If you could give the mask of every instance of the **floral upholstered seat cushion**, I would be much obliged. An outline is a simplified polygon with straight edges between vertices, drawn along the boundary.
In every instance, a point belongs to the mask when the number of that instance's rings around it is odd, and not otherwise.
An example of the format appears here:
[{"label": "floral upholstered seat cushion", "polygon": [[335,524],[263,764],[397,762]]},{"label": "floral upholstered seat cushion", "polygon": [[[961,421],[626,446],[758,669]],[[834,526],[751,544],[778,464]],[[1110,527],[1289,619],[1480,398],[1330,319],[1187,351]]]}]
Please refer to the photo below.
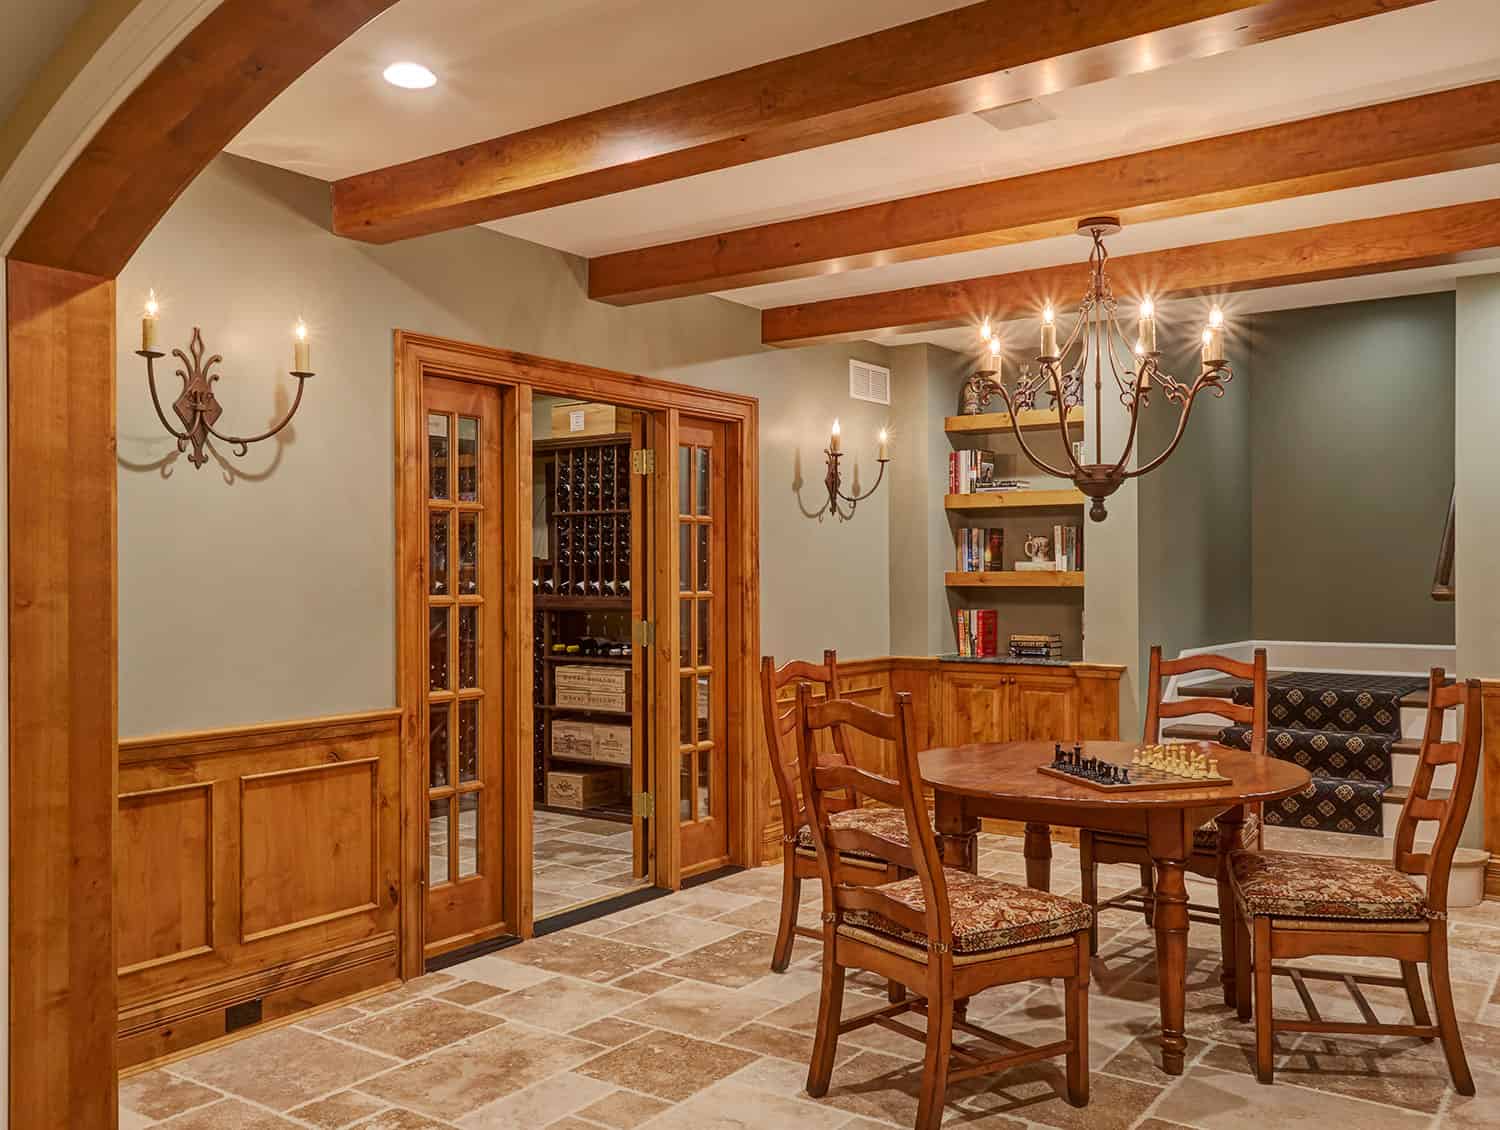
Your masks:
[{"label": "floral upholstered seat cushion", "polygon": [[[954,939],[954,954],[973,954],[1069,935],[1088,928],[1092,918],[1088,906],[1070,898],[945,868]],[[926,949],[928,939],[870,910],[845,910],[842,923]],[[925,913],[925,897],[920,878],[915,876],[874,888],[919,914]]]},{"label": "floral upholstered seat cushion", "polygon": [[[829,814],[830,826],[837,830],[858,829],[901,848],[908,847],[909,839],[904,810],[888,806],[866,806]],[[815,853],[812,830],[808,824],[804,824],[797,832],[796,851],[811,855]],[[860,852],[849,852],[848,854],[863,858],[875,858]]]},{"label": "floral upholstered seat cushion", "polygon": [[1315,856],[1273,851],[1245,851],[1233,853],[1230,860],[1232,881],[1241,905],[1250,916],[1379,921],[1412,921],[1429,917],[1422,890],[1410,878],[1382,862],[1352,858]]},{"label": "floral upholstered seat cushion", "polygon": [[[1196,830],[1194,836],[1194,848],[1217,851],[1219,834],[1216,820],[1209,820]],[[1255,848],[1260,822],[1260,816],[1247,812],[1242,825],[1240,847],[1250,849]]]}]

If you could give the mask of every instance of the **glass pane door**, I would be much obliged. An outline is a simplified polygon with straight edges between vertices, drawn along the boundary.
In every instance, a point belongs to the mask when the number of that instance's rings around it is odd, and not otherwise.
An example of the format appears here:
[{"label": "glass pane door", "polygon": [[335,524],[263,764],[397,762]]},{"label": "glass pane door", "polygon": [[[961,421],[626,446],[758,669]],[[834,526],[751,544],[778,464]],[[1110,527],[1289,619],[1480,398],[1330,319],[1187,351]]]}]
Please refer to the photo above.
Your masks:
[{"label": "glass pane door", "polygon": [[677,672],[679,765],[677,787],[683,872],[717,866],[728,859],[728,818],[725,687],[726,563],[724,559],[724,425],[713,422],[682,418],[673,472],[676,477],[677,632],[678,640]]},{"label": "glass pane door", "polygon": [[426,949],[430,954],[501,924],[500,653],[500,393],[492,387],[430,378],[424,386],[427,444],[427,552],[426,559],[428,691],[425,708],[428,855]]}]

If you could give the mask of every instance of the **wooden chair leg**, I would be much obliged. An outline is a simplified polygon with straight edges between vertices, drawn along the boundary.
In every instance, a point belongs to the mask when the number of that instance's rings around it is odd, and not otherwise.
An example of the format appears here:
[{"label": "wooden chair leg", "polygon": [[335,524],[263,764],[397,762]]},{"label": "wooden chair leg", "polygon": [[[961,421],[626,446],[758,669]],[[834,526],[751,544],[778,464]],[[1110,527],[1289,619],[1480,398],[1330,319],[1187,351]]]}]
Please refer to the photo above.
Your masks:
[{"label": "wooden chair leg", "polygon": [[1443,1047],[1455,1088],[1462,1095],[1473,1096],[1475,1088],[1463,1048],[1451,991],[1446,934],[1435,931],[1430,943],[1431,948],[1428,972],[1435,1010]]},{"label": "wooden chair leg", "polygon": [[1081,878],[1081,900],[1090,908],[1091,914],[1089,933],[1089,953],[1095,956],[1098,952],[1098,914],[1097,865],[1094,855],[1094,846],[1092,834],[1085,830],[1080,833],[1078,845],[1080,856]]},{"label": "wooden chair leg", "polygon": [[1140,864],[1141,886],[1145,895],[1144,918],[1147,926],[1154,926],[1154,906],[1155,891],[1153,865],[1149,862]]},{"label": "wooden chair leg", "polygon": [[1068,1102],[1075,1107],[1085,1107],[1089,1101],[1089,1039],[1088,1006],[1089,975],[1088,956],[1081,954],[1079,975],[1065,980],[1065,1026],[1069,1049],[1066,1056],[1066,1085]]},{"label": "wooden chair leg", "polygon": [[809,1095],[816,1098],[826,1094],[836,1053],[844,993],[845,969],[837,963],[833,939],[827,938],[824,945],[820,1002],[806,1089]]},{"label": "wooden chair leg", "polygon": [[900,1003],[906,999],[907,993],[906,986],[900,982],[895,980],[888,980],[887,985],[887,989],[888,1001],[893,1004]]},{"label": "wooden chair leg", "polygon": [[799,913],[801,879],[795,875],[795,863],[793,847],[788,843],[784,849],[784,874],[779,926],[771,962],[771,971],[778,973],[785,972],[789,964],[796,934],[795,930]]},{"label": "wooden chair leg", "polygon": [[1236,967],[1235,972],[1235,1003],[1238,1020],[1249,1021],[1252,1017],[1252,965],[1250,923],[1236,909],[1235,920]]},{"label": "wooden chair leg", "polygon": [[1274,1081],[1274,1051],[1271,928],[1270,918],[1256,916],[1253,920],[1253,934],[1252,957],[1254,976],[1254,1012],[1256,1043],[1256,1073],[1260,1083],[1269,1084]]},{"label": "wooden chair leg", "polygon": [[953,1039],[954,1002],[950,988],[946,989],[941,985],[941,975],[935,969],[930,977],[927,1014],[927,1036],[920,1094],[914,1130],[938,1130],[942,1121]]},{"label": "wooden chair leg", "polygon": [[[1425,1026],[1432,1024],[1421,985],[1420,977],[1417,963],[1402,961],[1400,967],[1414,1024]],[[1430,1041],[1432,1037],[1425,1037]]]}]

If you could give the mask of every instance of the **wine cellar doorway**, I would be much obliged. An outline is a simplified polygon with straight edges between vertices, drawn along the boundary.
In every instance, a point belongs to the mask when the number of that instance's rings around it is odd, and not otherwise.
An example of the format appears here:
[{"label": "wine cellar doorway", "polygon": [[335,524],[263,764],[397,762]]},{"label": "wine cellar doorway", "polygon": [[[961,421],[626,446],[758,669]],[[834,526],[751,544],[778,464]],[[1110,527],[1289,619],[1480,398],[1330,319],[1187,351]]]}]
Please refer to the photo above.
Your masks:
[{"label": "wine cellar doorway", "polygon": [[[757,403],[752,398],[400,331],[395,336],[397,402],[397,661],[402,726],[401,967],[402,977],[507,937],[530,937],[541,920],[651,886],[675,890],[686,876],[717,865],[756,865],[769,781],[757,752],[755,655],[759,655]],[[491,895],[483,910],[471,910],[460,896],[483,874]]]}]

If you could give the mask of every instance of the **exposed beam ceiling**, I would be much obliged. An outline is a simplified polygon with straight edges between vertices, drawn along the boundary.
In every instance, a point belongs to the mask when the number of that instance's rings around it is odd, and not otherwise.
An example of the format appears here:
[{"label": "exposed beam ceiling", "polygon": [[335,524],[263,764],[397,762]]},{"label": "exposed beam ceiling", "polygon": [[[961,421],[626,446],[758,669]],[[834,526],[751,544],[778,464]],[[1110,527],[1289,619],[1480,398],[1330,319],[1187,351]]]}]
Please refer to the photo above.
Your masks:
[{"label": "exposed beam ceiling", "polygon": [[987,0],[978,4],[542,126],[341,180],[333,185],[335,231],[373,242],[386,242],[583,200],[1007,103],[1420,4],[1430,0],[1162,0],[1139,4],[1092,0],[1040,5],[1028,0]]},{"label": "exposed beam ceiling", "polygon": [[1490,82],[1129,155],[593,258],[588,271],[591,298],[621,304],[719,291],[1047,238],[1071,232],[1080,218],[1106,208],[1130,224],[1500,162],[1500,82]]},{"label": "exposed beam ceiling", "polygon": [[[1130,302],[1145,296],[1169,299],[1347,277],[1452,262],[1463,254],[1500,246],[1500,198],[1395,215],[1112,258],[1107,266],[1115,295]],[[1054,267],[765,310],[762,316],[762,341],[768,345],[789,346],[865,337],[877,330],[911,331],[979,323],[986,316],[999,321],[1035,313],[1050,299],[1064,309],[1087,288],[1087,263],[1080,262]]]}]

